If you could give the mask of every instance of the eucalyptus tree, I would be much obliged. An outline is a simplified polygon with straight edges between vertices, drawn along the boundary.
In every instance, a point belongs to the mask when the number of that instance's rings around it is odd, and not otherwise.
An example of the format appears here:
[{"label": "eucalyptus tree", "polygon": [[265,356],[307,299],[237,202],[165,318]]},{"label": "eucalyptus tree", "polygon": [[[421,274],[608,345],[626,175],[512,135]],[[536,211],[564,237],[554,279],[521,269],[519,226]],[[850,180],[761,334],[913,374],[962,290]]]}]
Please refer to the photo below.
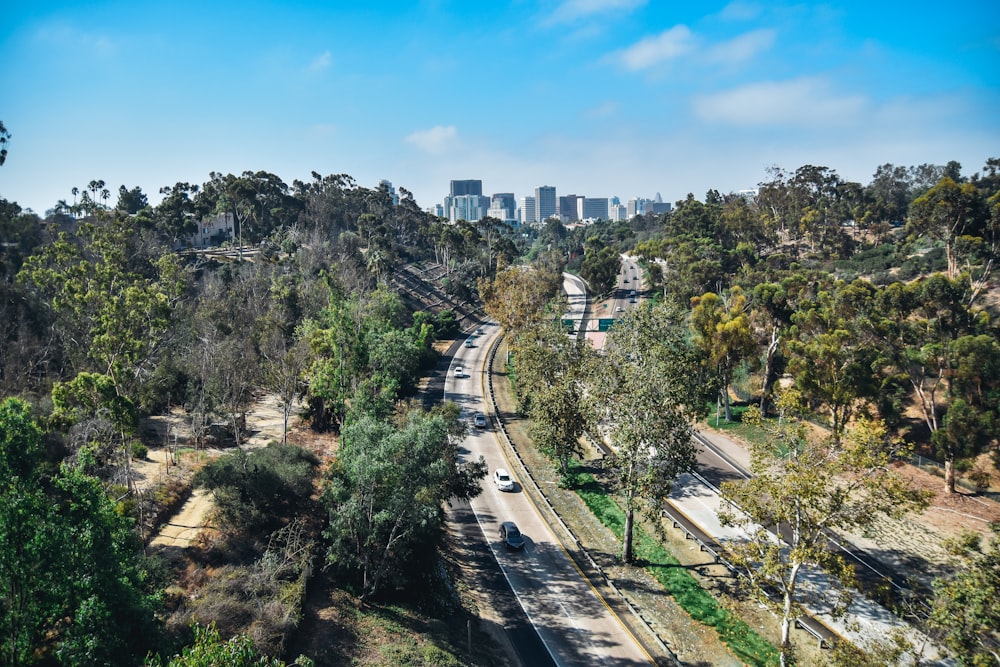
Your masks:
[{"label": "eucalyptus tree", "polygon": [[944,486],[946,492],[953,493],[955,488],[955,464],[957,460],[980,453],[995,438],[1000,400],[1000,344],[988,311],[969,305],[969,295],[972,288],[967,276],[954,281],[941,273],[910,283],[894,283],[881,291],[876,309],[885,314],[880,343],[884,365],[904,375],[912,388],[915,404],[930,434],[931,443],[944,465]]},{"label": "eucalyptus tree", "polygon": [[694,340],[709,367],[718,373],[721,385],[720,396],[725,412],[725,418],[727,422],[732,420],[729,389],[734,371],[757,348],[752,335],[748,313],[748,299],[739,286],[734,286],[728,295],[720,296],[710,292],[691,299],[691,324]]},{"label": "eucalyptus tree", "polygon": [[[727,542],[728,556],[746,577],[745,581],[761,602],[776,609],[781,617],[781,638],[779,646],[782,666],[791,663],[790,629],[801,612],[796,606],[805,598],[799,584],[804,566],[815,565],[843,581],[841,606],[850,602],[853,567],[836,551],[829,549],[828,530],[862,531],[883,516],[897,517],[926,506],[928,496],[911,488],[908,482],[893,469],[892,462],[906,452],[902,440],[889,437],[883,424],[861,419],[849,430],[846,437],[818,442],[810,438],[806,425],[787,416],[779,421],[763,420],[754,408],[745,413],[744,420],[766,432],[766,439],[750,444],[751,478],[721,484],[722,496],[733,508],[719,514],[723,524],[741,527],[748,539]],[[781,599],[775,601],[767,594],[776,587]]]},{"label": "eucalyptus tree", "polygon": [[632,538],[635,510],[647,509],[655,517],[678,475],[693,468],[696,448],[692,439],[695,421],[706,413],[707,402],[719,391],[715,377],[706,377],[701,355],[691,342],[684,311],[666,301],[658,304],[645,303],[618,320],[607,339],[605,355],[596,358],[587,389],[595,410],[595,419],[614,452],[605,460],[605,468],[613,476],[616,488],[623,500],[626,518],[622,554],[623,562],[631,562],[633,557]]},{"label": "eucalyptus tree", "polygon": [[558,294],[561,287],[561,276],[553,273],[524,266],[509,266],[500,269],[491,280],[482,279],[478,280],[478,288],[484,304],[485,311],[509,334],[513,335],[539,321],[547,309],[550,303]]},{"label": "eucalyptus tree", "polygon": [[959,183],[946,176],[925,193],[911,203],[907,223],[907,232],[917,236],[925,236],[942,244],[946,252],[948,277],[953,279],[958,277],[962,260],[958,253],[963,237],[984,235],[987,231],[988,212],[982,195],[972,183]]},{"label": "eucalyptus tree", "polygon": [[935,582],[935,593],[930,620],[932,626],[942,633],[944,643],[962,667],[994,667],[1000,663],[1000,607],[996,602],[1000,594],[1000,522],[991,525],[992,536],[987,546],[982,545],[979,534],[969,536],[954,546],[962,561],[950,576]]},{"label": "eucalyptus tree", "polygon": [[340,451],[329,472],[329,483],[321,501],[329,514],[329,526],[323,533],[328,541],[327,562],[355,589],[362,600],[411,585],[436,569],[436,555],[444,540],[444,503],[452,498],[469,499],[481,493],[480,481],[488,474],[485,461],[460,462],[452,436],[455,420],[442,414],[429,414],[410,410],[398,425],[363,413],[351,420],[342,433]]},{"label": "eucalyptus tree", "polygon": [[590,429],[592,413],[588,408],[588,397],[586,389],[587,372],[591,363],[592,348],[588,342],[567,335],[558,322],[550,319],[535,324],[519,331],[510,344],[516,378],[515,389],[520,408],[529,414],[531,435],[538,446],[556,458],[564,475],[568,472],[570,459],[581,454],[580,438]]},{"label": "eucalyptus tree", "polygon": [[833,437],[838,439],[859,406],[875,397],[877,389],[873,368],[878,356],[875,336],[867,322],[878,314],[876,306],[876,287],[860,279],[850,283],[839,282],[819,287],[814,297],[800,300],[797,312],[791,316],[792,324],[785,345],[789,371],[805,402],[822,407],[827,412]]}]

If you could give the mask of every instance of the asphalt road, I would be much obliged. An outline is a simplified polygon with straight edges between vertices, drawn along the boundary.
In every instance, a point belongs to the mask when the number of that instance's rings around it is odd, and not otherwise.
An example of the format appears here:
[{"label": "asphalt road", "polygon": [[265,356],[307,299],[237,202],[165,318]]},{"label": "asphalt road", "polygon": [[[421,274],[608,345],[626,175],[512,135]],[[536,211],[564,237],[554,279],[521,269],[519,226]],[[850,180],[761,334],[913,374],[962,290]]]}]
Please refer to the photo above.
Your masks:
[{"label": "asphalt road", "polygon": [[[461,417],[470,423],[469,433],[461,445],[460,455],[476,459],[482,456],[489,466],[490,475],[484,483],[483,493],[469,504],[480,534],[479,538],[491,551],[507,584],[494,588],[491,598],[497,602],[496,609],[515,612],[510,603],[515,600],[524,616],[514,613],[503,619],[503,626],[525,664],[553,664],[562,666],[605,664],[628,666],[653,664],[651,659],[580,574],[518,483],[512,492],[499,491],[492,481],[493,471],[499,467],[511,470],[494,435],[492,417],[487,430],[472,429],[471,420],[475,412],[484,410],[483,366],[489,340],[497,333],[495,326],[487,326],[485,335],[474,338],[474,347],[457,347],[444,386],[445,398],[456,402],[462,409]],[[505,548],[498,535],[499,522],[513,520],[526,538],[524,551],[511,551]],[[534,644],[519,618],[528,618],[538,637],[538,645]],[[454,369],[460,365],[463,370],[459,376]]]}]

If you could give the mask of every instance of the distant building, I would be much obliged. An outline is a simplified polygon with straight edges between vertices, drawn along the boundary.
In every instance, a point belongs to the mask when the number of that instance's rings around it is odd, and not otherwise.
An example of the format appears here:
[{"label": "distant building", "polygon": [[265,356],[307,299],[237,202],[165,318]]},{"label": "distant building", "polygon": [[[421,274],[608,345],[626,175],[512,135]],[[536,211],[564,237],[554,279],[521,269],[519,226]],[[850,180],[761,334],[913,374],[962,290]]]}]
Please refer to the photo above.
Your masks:
[{"label": "distant building", "polygon": [[591,198],[581,197],[577,199],[578,209],[578,218],[581,220],[589,220],[608,219],[609,205],[607,198]]},{"label": "distant building", "polygon": [[393,204],[398,206],[399,202],[399,197],[396,191],[391,182],[385,179],[381,179],[379,182],[379,189],[384,188],[390,195]]},{"label": "distant building", "polygon": [[228,241],[232,241],[234,237],[234,217],[232,212],[220,213],[213,217],[207,217],[203,218],[196,232],[188,238],[189,247],[202,248],[218,246]]},{"label": "distant building", "polygon": [[550,217],[555,217],[558,213],[558,204],[555,186],[540,186],[535,189],[535,220],[540,222],[544,221]]},{"label": "distant building", "polygon": [[580,219],[578,208],[578,204],[583,198],[574,194],[559,196],[559,208],[558,212],[560,219],[564,222],[572,222]]},{"label": "distant building", "polygon": [[522,224],[530,224],[538,221],[536,215],[536,202],[535,197],[526,196],[521,198],[521,204],[518,210],[519,218],[519,222]]},{"label": "distant building", "polygon": [[503,210],[503,216],[490,214],[493,217],[509,222],[517,221],[516,214],[517,205],[514,193],[494,193],[491,198],[490,210]]},{"label": "distant building", "polygon": [[482,196],[482,180],[452,180],[450,183],[450,196],[453,197],[468,195],[473,195]]},{"label": "distant building", "polygon": [[659,215],[660,214],[670,213],[672,208],[671,202],[658,202],[654,201],[647,205],[646,212]]},{"label": "distant building", "polygon": [[615,204],[609,204],[608,211],[608,218],[610,221],[619,222],[627,220],[628,218],[627,212],[628,210],[626,206],[619,203]]},{"label": "distant building", "polygon": [[486,214],[482,205],[484,200],[481,195],[467,194],[450,197],[450,210],[448,216],[450,222],[454,223],[460,220],[472,222],[478,221]]}]

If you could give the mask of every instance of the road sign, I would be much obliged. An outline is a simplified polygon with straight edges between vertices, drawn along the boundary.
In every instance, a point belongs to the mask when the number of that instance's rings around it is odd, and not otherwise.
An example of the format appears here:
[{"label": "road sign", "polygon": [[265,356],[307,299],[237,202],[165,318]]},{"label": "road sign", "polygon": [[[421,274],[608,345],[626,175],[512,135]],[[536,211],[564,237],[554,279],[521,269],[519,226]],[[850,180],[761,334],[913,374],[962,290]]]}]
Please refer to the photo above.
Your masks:
[{"label": "road sign", "polygon": [[605,332],[610,330],[614,322],[614,318],[600,318],[598,321],[598,331]]}]

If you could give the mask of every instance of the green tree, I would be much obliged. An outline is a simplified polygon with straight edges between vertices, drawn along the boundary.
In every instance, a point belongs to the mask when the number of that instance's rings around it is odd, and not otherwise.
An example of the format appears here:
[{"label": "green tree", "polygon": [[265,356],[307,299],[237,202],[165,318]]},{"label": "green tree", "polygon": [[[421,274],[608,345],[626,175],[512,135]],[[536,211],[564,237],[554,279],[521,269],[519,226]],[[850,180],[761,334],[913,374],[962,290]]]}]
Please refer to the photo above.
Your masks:
[{"label": "green tree", "polygon": [[656,516],[676,477],[693,466],[696,448],[692,440],[694,422],[705,413],[706,400],[717,393],[719,385],[703,376],[701,359],[690,341],[683,315],[679,308],[665,302],[654,306],[645,303],[617,321],[607,340],[606,355],[596,358],[588,389],[593,399],[600,430],[606,434],[613,452],[604,465],[614,478],[617,489],[623,499],[626,518],[622,554],[624,563],[633,561],[632,536],[635,510],[645,508]]},{"label": "green tree", "polygon": [[580,269],[580,276],[585,280],[593,291],[599,294],[607,294],[613,287],[621,266],[621,256],[613,247],[604,244],[597,237],[592,237],[587,240],[584,257]]},{"label": "green tree", "polygon": [[7,145],[12,136],[4,125],[2,121],[0,121],[0,167],[5,163],[8,153]]},{"label": "green tree", "polygon": [[561,286],[561,276],[550,272],[535,270],[521,266],[510,266],[499,270],[493,280],[479,280],[479,291],[484,303],[484,310],[509,334],[514,335],[541,319],[549,304],[559,293]]},{"label": "green tree", "polygon": [[875,311],[875,288],[864,280],[857,280],[852,283],[839,282],[819,289],[815,298],[802,300],[796,313],[791,316],[793,324],[785,343],[789,370],[805,401],[826,407],[833,436],[838,439],[861,401],[871,400],[875,393],[873,365],[877,357],[876,341],[865,324]]},{"label": "green tree", "polygon": [[146,576],[132,522],[108,497],[101,482],[66,464],[51,478],[42,467],[41,434],[25,402],[7,398],[0,406],[0,554],[0,659],[7,665],[53,664],[132,664],[156,641],[154,618],[155,599],[147,589]]},{"label": "green tree", "polygon": [[954,280],[942,274],[933,275],[907,284],[895,283],[886,287],[880,294],[877,309],[886,314],[880,334],[885,366],[904,375],[909,381],[918,408],[930,434],[931,443],[945,467],[944,484],[947,494],[955,491],[955,460],[977,454],[995,438],[998,405],[1000,401],[1000,349],[988,313],[969,304],[970,283],[966,277]]},{"label": "green tree", "polygon": [[[781,617],[781,665],[791,663],[790,628],[801,612],[797,607],[803,597],[798,586],[803,567],[814,565],[827,571],[843,581],[842,595],[848,596],[854,568],[838,553],[828,548],[828,530],[864,530],[881,516],[897,517],[926,505],[927,497],[914,490],[890,465],[903,451],[902,441],[889,438],[883,425],[862,419],[848,433],[846,438],[818,443],[811,441],[804,424],[786,418],[778,423],[763,420],[754,408],[744,414],[744,420],[766,431],[767,439],[750,445],[752,478],[722,484],[722,497],[735,508],[719,514],[724,525],[742,527],[749,539],[727,543],[730,559],[745,574],[749,587],[763,603],[776,608]],[[781,599],[773,602],[766,592],[773,587],[778,590]],[[770,530],[776,530],[783,540],[776,540]]]},{"label": "green tree", "polygon": [[543,449],[550,452],[559,463],[563,474],[568,473],[570,458],[581,453],[579,440],[588,429],[591,412],[587,407],[586,376],[592,350],[589,344],[574,337],[567,337],[563,328],[553,321],[545,321],[521,331],[510,343],[516,377],[516,390],[519,402],[531,418],[530,429],[535,442]]},{"label": "green tree", "polygon": [[919,236],[925,236],[944,245],[947,259],[947,275],[954,280],[959,275],[960,260],[956,252],[958,241],[965,236],[981,236],[988,216],[982,196],[971,182],[960,184],[946,176],[929,190],[911,203],[906,231]]},{"label": "green tree", "polygon": [[995,667],[1000,661],[1000,607],[996,603],[1000,595],[1000,523],[993,523],[991,529],[993,534],[988,549],[980,551],[979,536],[963,545],[957,545],[964,562],[950,577],[935,582],[935,595],[930,620],[932,625],[943,634],[943,642],[963,667]]},{"label": "green tree", "polygon": [[740,287],[735,286],[726,299],[710,292],[691,299],[691,325],[694,335],[694,342],[699,348],[709,370],[718,374],[721,381],[720,392],[727,422],[732,420],[729,388],[735,369],[755,350],[747,309],[747,299]]},{"label": "green tree", "polygon": [[411,410],[399,426],[363,415],[352,420],[343,430],[340,453],[330,468],[329,483],[322,500],[329,514],[329,527],[324,534],[329,541],[327,560],[356,587],[361,598],[366,599],[426,575],[442,541],[444,521],[443,503],[452,498],[472,498],[480,492],[480,482],[487,473],[486,461],[460,463],[455,445],[449,438],[452,428],[443,415],[428,415]]}]

